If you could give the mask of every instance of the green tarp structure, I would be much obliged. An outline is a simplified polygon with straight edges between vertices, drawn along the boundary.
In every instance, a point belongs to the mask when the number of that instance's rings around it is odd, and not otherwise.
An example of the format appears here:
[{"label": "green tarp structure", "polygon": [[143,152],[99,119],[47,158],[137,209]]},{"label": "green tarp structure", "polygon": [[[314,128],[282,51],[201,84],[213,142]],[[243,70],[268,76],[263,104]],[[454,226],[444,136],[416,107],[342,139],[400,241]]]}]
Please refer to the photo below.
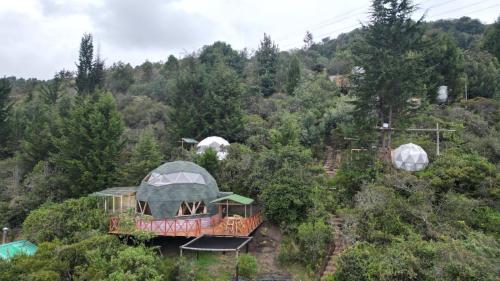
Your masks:
[{"label": "green tarp structure", "polygon": [[225,202],[227,200],[231,201],[244,205],[249,205],[253,203],[254,201],[253,199],[236,194],[231,194],[217,199],[210,202],[212,204]]},{"label": "green tarp structure", "polygon": [[37,250],[37,246],[26,240],[19,240],[13,242],[0,245],[0,258],[8,260],[14,256],[20,254],[31,255],[35,254]]}]

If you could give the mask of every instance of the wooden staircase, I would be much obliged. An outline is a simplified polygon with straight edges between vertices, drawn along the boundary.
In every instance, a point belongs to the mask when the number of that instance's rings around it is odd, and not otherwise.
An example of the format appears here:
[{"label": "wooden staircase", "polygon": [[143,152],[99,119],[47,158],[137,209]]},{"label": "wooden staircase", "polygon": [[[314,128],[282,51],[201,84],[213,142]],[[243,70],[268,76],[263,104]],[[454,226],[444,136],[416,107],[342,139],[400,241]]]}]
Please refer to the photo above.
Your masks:
[{"label": "wooden staircase", "polygon": [[328,177],[332,177],[335,176],[337,170],[340,165],[340,154],[336,153],[332,146],[326,146],[326,148],[325,155],[326,155],[323,167]]},{"label": "wooden staircase", "polygon": [[330,275],[334,275],[337,269],[337,259],[339,254],[345,249],[346,245],[344,238],[342,234],[342,226],[344,222],[344,219],[338,216],[334,216],[329,222],[333,227],[333,231],[334,235],[333,239],[334,249],[330,256],[327,258],[328,260],[327,264],[321,276],[321,280],[325,280]]}]

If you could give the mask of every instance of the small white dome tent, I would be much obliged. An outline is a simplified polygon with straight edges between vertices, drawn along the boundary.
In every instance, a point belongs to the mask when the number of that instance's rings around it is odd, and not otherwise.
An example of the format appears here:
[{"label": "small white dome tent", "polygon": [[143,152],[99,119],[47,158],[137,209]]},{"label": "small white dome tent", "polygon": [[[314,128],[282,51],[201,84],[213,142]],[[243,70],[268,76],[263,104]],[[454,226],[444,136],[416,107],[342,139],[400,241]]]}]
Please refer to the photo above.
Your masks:
[{"label": "small white dome tent", "polygon": [[393,151],[392,156],[392,162],[396,168],[401,169],[408,171],[419,171],[423,169],[427,166],[429,162],[427,154],[423,148],[419,146],[412,143],[404,144]]},{"label": "small white dome tent", "polygon": [[208,148],[212,148],[213,149],[217,152],[217,156],[219,160],[224,160],[227,155],[227,147],[230,145],[228,141],[220,137],[216,136],[211,136],[204,139],[197,144],[197,154],[201,154],[205,152]]}]

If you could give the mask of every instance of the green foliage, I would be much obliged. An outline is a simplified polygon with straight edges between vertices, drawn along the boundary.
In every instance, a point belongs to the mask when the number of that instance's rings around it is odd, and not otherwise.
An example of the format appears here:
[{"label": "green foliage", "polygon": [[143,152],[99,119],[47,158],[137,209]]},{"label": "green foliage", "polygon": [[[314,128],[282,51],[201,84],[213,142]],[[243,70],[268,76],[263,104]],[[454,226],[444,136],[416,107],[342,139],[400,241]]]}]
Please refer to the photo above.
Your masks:
[{"label": "green foliage", "polygon": [[[333,179],[333,186],[338,189],[338,194],[344,204],[349,204],[352,200],[355,194],[360,191],[361,186],[365,183],[369,183],[373,181],[380,169],[377,162],[375,162],[372,155],[365,153],[361,153],[360,155],[356,155],[353,159],[350,158],[348,163],[347,160],[340,168]],[[353,157],[351,153],[349,157]]]},{"label": "green foliage", "polygon": [[122,173],[121,180],[123,185],[139,185],[141,181],[150,171],[159,166],[162,162],[163,156],[152,134],[146,132],[141,135],[138,142],[132,152],[129,160],[122,170],[121,175]]},{"label": "green foliage", "polygon": [[355,63],[359,70],[351,77],[355,94],[359,99],[355,102],[357,107],[358,116],[365,120],[369,118],[377,118],[379,123],[389,123],[407,109],[407,100],[413,96],[421,96],[425,90],[425,76],[422,52],[424,45],[422,44],[423,26],[422,18],[415,22],[411,17],[416,8],[410,0],[375,0],[372,5],[371,20],[368,26],[364,28],[364,35],[354,47]]},{"label": "green foliage", "polygon": [[80,48],[79,61],[77,65],[76,85],[78,93],[82,95],[87,95],[93,93],[97,89],[102,88],[104,81],[104,65],[98,56],[94,61],[93,50],[93,38],[91,34],[84,34],[81,40]]},{"label": "green foliage", "polygon": [[111,258],[110,267],[115,269],[113,271],[106,280],[113,281],[118,281],[125,280],[129,281],[154,280],[163,280],[163,276],[160,275],[155,267],[159,259],[150,252],[152,251],[142,247],[128,247],[116,253],[118,254],[113,260]]},{"label": "green foliage", "polygon": [[278,56],[279,50],[269,35],[265,34],[264,33],[264,37],[260,44],[259,48],[255,55],[257,66],[256,72],[259,83],[261,93],[265,96],[269,96],[273,94],[277,90],[276,85],[276,77],[278,69]]},{"label": "green foliage", "polygon": [[162,68],[161,71],[162,74],[167,77],[175,73],[179,70],[179,62],[175,56],[171,55],[170,55],[165,63]]},{"label": "green foliage", "polygon": [[257,153],[253,152],[249,147],[241,144],[233,143],[228,147],[228,154],[224,160],[220,162],[220,168],[216,169],[219,173],[215,174],[220,189],[231,191],[244,196],[255,196],[258,192],[254,183],[260,177],[257,164]]},{"label": "green foliage", "polygon": [[222,64],[217,64],[214,68],[207,73],[203,99],[199,101],[202,103],[203,109],[202,117],[203,119],[202,123],[204,127],[206,135],[216,135],[223,136],[229,140],[235,140],[239,139],[243,127],[242,120],[241,97],[243,89],[238,76],[235,71]]},{"label": "green foliage", "polygon": [[51,105],[55,105],[63,93],[64,77],[64,73],[63,71],[57,74],[56,74],[54,78],[47,84],[43,85],[40,89],[40,93],[42,98],[45,103]]},{"label": "green foliage", "polygon": [[83,197],[79,199],[70,199],[60,203],[53,203],[49,202],[45,204],[38,209],[31,212],[23,223],[23,235],[28,239],[36,243],[58,239],[66,241],[74,241],[87,232],[91,232],[95,230],[105,230],[107,227],[107,217],[103,210],[96,206],[100,199],[91,197]]},{"label": "green foliage", "polygon": [[169,116],[175,125],[175,135],[177,139],[183,137],[193,137],[197,138],[209,135],[220,135],[230,140],[238,139],[242,130],[242,122],[241,99],[242,89],[241,84],[237,75],[232,69],[220,63],[216,65],[209,71],[194,61],[187,69],[181,72],[176,81],[176,87],[174,95],[171,102],[172,109]]},{"label": "green foliage", "polygon": [[293,57],[291,61],[288,69],[287,82],[286,89],[288,94],[292,95],[295,89],[298,85],[300,81],[301,74],[300,63],[297,57]]},{"label": "green foliage", "polygon": [[243,53],[239,53],[235,50],[228,44],[224,42],[218,41],[209,46],[204,46],[199,57],[200,62],[210,67],[214,67],[221,63],[226,65],[233,69],[237,74],[242,74],[244,69],[246,60]]},{"label": "green foliage", "polygon": [[465,16],[458,19],[444,20],[438,20],[434,22],[428,23],[432,28],[436,28],[441,30],[451,35],[451,36],[460,48],[465,49],[470,49],[477,45],[479,39],[480,39],[486,28],[486,26],[477,19],[473,19]]},{"label": "green foliage", "polygon": [[500,66],[498,60],[491,54],[485,52],[472,50],[465,53],[465,72],[467,76],[468,98],[476,97],[483,97],[500,99]]},{"label": "green foliage", "polygon": [[212,175],[216,175],[220,168],[220,164],[218,159],[217,157],[217,153],[214,149],[210,148],[208,148],[204,153],[196,157],[195,162],[199,165],[204,168]]},{"label": "green foliage", "polygon": [[58,135],[59,123],[55,122],[59,120],[58,113],[55,108],[46,104],[38,99],[34,99],[25,105],[25,120],[23,120],[23,129],[24,127],[23,138],[20,144],[22,160],[27,164],[28,168],[32,168],[40,161],[47,160],[50,154],[55,152],[54,137]]},{"label": "green foliage", "polygon": [[497,58],[500,62],[500,17],[499,17],[496,22],[489,27],[484,34],[484,36],[482,40],[482,47]]},{"label": "green foliage", "polygon": [[475,154],[459,153],[455,151],[448,151],[433,162],[427,169],[422,172],[422,176],[428,178],[431,185],[437,192],[443,193],[452,190],[460,193],[464,193],[475,196],[487,196],[495,184],[495,167],[484,158]]},{"label": "green foliage", "polygon": [[238,261],[238,268],[239,276],[243,277],[246,280],[254,280],[258,272],[258,266],[257,261],[255,257],[249,254],[243,254],[239,256]]},{"label": "green foliage", "polygon": [[448,99],[455,99],[463,97],[464,87],[463,75],[464,67],[464,59],[463,54],[451,37],[451,36],[443,32],[431,32],[424,39],[430,46],[424,50],[424,57],[425,63],[429,68],[430,73],[428,76],[428,92],[427,94],[431,102],[435,102],[435,98],[437,97],[437,91],[439,86],[444,85],[448,86]]},{"label": "green foliage", "polygon": [[115,100],[111,94],[105,93],[98,93],[94,97],[83,97],[71,112],[69,117],[63,121],[60,137],[55,142],[57,149],[51,160],[64,174],[64,184],[68,186],[66,191],[69,196],[77,196],[86,194],[109,187],[115,182],[116,171],[118,158],[123,146],[121,138],[123,131],[123,125],[120,114],[116,110]]},{"label": "green foliage", "polygon": [[[466,240],[448,240],[441,242],[429,242],[416,239],[409,241],[402,241],[394,243],[387,247],[378,247],[365,243],[359,243],[342,254],[339,260],[339,266],[334,280],[495,280],[498,270],[493,259],[498,253],[497,242],[480,235],[474,235]],[[484,246],[474,246],[476,242]]]},{"label": "green foliage", "polygon": [[260,197],[264,205],[264,213],[267,219],[278,224],[282,227],[286,229],[292,228],[297,223],[305,219],[308,211],[312,204],[308,195],[308,188],[300,178],[302,175],[293,175],[289,169],[284,169],[277,174],[276,179],[263,189]]},{"label": "green foliage", "polygon": [[328,224],[326,224],[323,220],[312,217],[309,220],[299,225],[297,229],[297,238],[302,255],[301,256],[302,260],[308,265],[314,267],[312,268],[317,268],[322,260],[326,255],[331,236],[331,230]]},{"label": "green foliage", "polygon": [[9,139],[10,131],[9,133],[10,128],[8,118],[11,108],[11,103],[9,99],[9,95],[11,91],[11,87],[9,81],[3,77],[0,81],[0,157],[3,158],[9,154],[6,150]]},{"label": "green foliage", "polygon": [[118,62],[113,64],[109,70],[110,74],[108,79],[107,86],[112,92],[118,92],[122,93],[126,92],[129,88],[135,81],[134,76],[133,69],[130,64],[126,64],[122,62]]}]

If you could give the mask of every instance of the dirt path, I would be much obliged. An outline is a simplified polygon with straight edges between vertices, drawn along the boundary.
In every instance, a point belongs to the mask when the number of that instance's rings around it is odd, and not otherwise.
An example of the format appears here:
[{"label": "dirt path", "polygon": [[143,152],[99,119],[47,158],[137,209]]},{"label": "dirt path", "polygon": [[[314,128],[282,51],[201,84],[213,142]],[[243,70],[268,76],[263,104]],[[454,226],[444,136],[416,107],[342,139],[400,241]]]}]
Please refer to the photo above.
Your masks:
[{"label": "dirt path", "polygon": [[326,146],[325,157],[324,165],[323,166],[326,173],[328,177],[332,177],[335,176],[337,170],[340,164],[340,155],[336,153],[332,146]]},{"label": "dirt path", "polygon": [[264,222],[257,230],[254,235],[254,237],[249,245],[249,251],[254,254],[258,261],[260,270],[261,273],[268,274],[282,273],[282,270],[278,268],[277,263],[277,258],[279,250],[279,246],[282,238],[281,232],[277,226],[273,225],[268,222]]},{"label": "dirt path", "polygon": [[335,231],[333,231],[334,235],[333,240],[334,246],[334,250],[329,258],[327,265],[322,275],[321,280],[325,280],[328,275],[334,275],[337,269],[337,261],[338,255],[346,248],[345,240],[342,234],[342,226],[344,222],[344,219],[338,216],[335,216],[329,221]]}]

